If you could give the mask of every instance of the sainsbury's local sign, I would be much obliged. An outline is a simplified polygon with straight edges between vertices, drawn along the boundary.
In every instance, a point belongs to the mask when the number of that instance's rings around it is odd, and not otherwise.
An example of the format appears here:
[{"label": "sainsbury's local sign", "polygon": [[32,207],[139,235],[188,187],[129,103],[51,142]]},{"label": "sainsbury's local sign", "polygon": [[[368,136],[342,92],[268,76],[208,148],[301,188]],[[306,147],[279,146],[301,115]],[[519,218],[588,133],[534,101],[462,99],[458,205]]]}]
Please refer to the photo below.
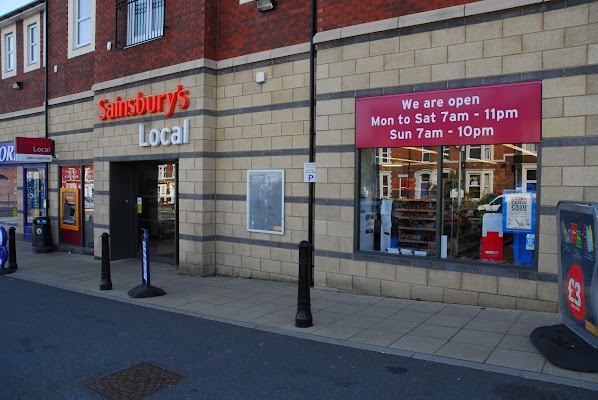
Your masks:
[{"label": "sainsbury's local sign", "polygon": [[[114,101],[103,99],[99,101],[98,106],[100,110],[100,115],[98,118],[103,121],[110,119],[116,119],[128,117],[139,116],[147,114],[162,113],[167,117],[172,116],[177,108],[182,110],[187,109],[189,105],[188,90],[183,89],[182,85],[178,85],[175,91],[168,92],[151,95],[144,95],[139,91],[134,98],[128,99],[123,99],[119,96],[116,96]],[[155,128],[151,128],[147,133],[144,124],[139,124],[139,141],[138,143],[140,147],[177,145],[189,143],[189,139],[190,123],[189,119],[184,119],[182,127],[177,125],[171,127]]]}]

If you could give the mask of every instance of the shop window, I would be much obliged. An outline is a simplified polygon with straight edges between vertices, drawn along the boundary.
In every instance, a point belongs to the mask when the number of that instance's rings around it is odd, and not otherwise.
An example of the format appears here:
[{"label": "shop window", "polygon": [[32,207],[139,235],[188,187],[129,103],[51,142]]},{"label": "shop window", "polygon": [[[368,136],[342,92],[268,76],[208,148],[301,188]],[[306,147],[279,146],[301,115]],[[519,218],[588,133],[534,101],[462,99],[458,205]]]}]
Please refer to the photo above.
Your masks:
[{"label": "shop window", "polygon": [[[380,165],[376,160],[379,149],[360,149],[361,166],[360,235],[359,249],[363,251],[376,251],[416,256],[442,257],[529,266],[532,262],[533,235],[535,215],[537,161],[535,156],[527,154],[517,156],[512,150],[514,144],[497,144],[493,145],[426,147],[404,147],[392,148],[392,157],[389,164]],[[521,217],[508,214],[506,206],[511,202],[524,205],[527,211],[523,218],[529,229],[519,233],[515,230],[507,228],[509,221]],[[443,154],[442,185],[438,180],[438,166],[435,154]],[[479,169],[481,157],[490,158]],[[520,144],[515,147],[533,149]]]},{"label": "shop window", "polygon": [[17,169],[14,167],[8,167],[6,168],[0,168],[0,223],[4,225],[16,226],[18,224],[17,215]]},{"label": "shop window", "polygon": [[[436,215],[436,204],[434,184],[436,180],[436,171],[429,168],[429,163],[422,161],[422,148],[393,148],[392,164],[383,167],[371,162],[374,149],[365,149],[361,151],[361,186],[360,249],[387,252],[398,252],[402,250],[404,254],[435,255]],[[392,172],[379,169],[381,168],[392,168]],[[375,175],[379,179],[371,179]]]},{"label": "shop window", "polygon": [[84,202],[84,247],[89,248],[94,248],[94,213],[95,209],[94,196],[94,166],[84,166],[84,180],[83,184]]},{"label": "shop window", "polygon": [[164,35],[164,26],[165,4],[164,0],[123,0],[117,2],[117,8],[116,12],[117,18],[117,44],[118,48],[122,48],[138,44],[161,37]]},{"label": "shop window", "polygon": [[37,217],[44,216],[46,215],[45,206],[45,168],[39,167],[32,167],[30,168],[25,168],[25,184],[26,188],[25,193],[25,224],[30,225],[33,223],[33,219]]}]

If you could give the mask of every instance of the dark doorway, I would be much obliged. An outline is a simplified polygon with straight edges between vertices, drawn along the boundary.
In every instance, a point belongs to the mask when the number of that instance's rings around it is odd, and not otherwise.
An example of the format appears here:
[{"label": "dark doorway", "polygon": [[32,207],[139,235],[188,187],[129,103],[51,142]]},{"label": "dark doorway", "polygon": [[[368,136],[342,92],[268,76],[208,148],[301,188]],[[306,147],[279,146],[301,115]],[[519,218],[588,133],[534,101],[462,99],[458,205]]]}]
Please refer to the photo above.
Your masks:
[{"label": "dark doorway", "polygon": [[150,241],[149,246],[150,259],[171,264],[178,264],[178,249],[177,184],[176,171],[179,164],[175,161],[160,161],[131,162],[123,163],[111,163],[110,172],[110,199],[111,253],[113,260],[136,257],[141,257],[141,229],[148,229]]}]

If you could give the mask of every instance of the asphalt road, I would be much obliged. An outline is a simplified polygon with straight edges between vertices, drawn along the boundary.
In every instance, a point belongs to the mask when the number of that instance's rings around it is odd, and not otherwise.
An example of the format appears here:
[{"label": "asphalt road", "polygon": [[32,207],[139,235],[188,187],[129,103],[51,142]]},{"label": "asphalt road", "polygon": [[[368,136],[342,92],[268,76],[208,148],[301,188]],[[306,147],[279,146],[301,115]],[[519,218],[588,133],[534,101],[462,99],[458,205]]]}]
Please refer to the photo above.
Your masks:
[{"label": "asphalt road", "polygon": [[142,362],[147,362],[185,376],[182,380],[147,397],[151,399],[370,399],[521,399],[532,400],[575,399],[598,399],[598,392],[505,375],[296,338],[90,296],[11,278],[8,274],[0,278],[0,399],[105,399],[89,388],[90,384],[106,376]]}]

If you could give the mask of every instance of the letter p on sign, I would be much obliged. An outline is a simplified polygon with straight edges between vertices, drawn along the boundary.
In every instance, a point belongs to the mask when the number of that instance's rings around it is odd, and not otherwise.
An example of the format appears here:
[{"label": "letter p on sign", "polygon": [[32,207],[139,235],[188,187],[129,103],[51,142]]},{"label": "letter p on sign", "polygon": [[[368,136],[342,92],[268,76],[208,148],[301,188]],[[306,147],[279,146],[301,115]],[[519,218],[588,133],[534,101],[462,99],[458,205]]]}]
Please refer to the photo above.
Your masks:
[{"label": "letter p on sign", "polygon": [[316,163],[304,163],[304,182],[312,183],[316,181]]}]

